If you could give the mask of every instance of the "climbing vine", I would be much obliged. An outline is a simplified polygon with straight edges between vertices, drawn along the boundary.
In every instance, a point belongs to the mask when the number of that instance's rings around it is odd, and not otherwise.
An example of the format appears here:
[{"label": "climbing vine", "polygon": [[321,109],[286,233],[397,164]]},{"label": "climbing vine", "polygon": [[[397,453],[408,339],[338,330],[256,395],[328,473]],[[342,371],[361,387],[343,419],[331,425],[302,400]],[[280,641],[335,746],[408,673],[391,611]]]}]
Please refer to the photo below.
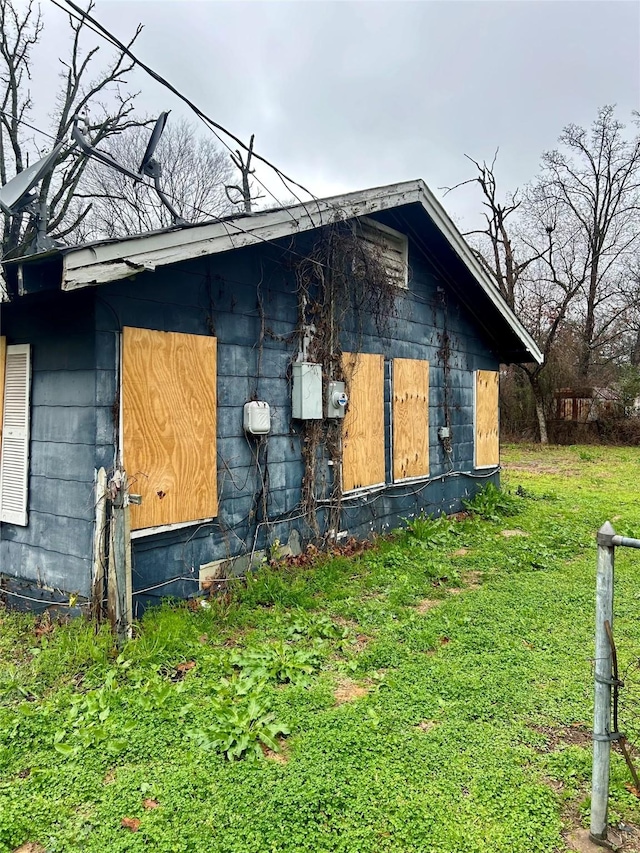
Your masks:
[{"label": "climbing vine", "polygon": [[[370,329],[380,336],[388,336],[395,311],[396,291],[378,247],[363,239],[357,222],[335,222],[323,229],[318,240],[296,267],[301,352],[305,360],[323,365],[323,399],[326,399],[328,380],[345,381],[342,359],[345,333],[349,334],[349,350],[361,351],[363,335]],[[340,419],[302,421],[302,453],[305,472],[302,484],[302,502],[307,521],[316,537],[321,535],[317,514],[320,499],[327,504],[326,531],[339,531],[342,495],[341,471],[342,455],[342,425]],[[327,477],[329,468],[334,474]]]}]

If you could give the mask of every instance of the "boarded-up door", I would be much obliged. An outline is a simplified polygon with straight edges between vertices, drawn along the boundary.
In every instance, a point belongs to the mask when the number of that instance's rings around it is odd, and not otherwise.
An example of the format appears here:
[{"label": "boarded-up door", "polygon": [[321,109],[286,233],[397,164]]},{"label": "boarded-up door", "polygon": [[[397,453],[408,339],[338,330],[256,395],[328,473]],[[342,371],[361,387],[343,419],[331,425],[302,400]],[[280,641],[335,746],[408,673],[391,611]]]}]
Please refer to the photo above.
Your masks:
[{"label": "boarded-up door", "polygon": [[343,353],[343,368],[348,387],[349,400],[343,426],[342,486],[344,491],[385,483],[384,390],[384,357],[380,355]]},{"label": "boarded-up door", "polygon": [[216,426],[216,339],[212,337],[154,331],[125,327],[123,331],[122,379],[123,463],[128,475],[131,492],[142,495],[141,506],[131,506],[131,527],[137,529],[194,521],[217,516]]},{"label": "boarded-up door", "polygon": [[476,374],[475,401],[475,467],[479,468],[499,465],[499,375],[497,371],[478,370]]},{"label": "boarded-up door", "polygon": [[405,359],[393,359],[393,477],[396,481],[429,475],[429,363],[423,360]]}]

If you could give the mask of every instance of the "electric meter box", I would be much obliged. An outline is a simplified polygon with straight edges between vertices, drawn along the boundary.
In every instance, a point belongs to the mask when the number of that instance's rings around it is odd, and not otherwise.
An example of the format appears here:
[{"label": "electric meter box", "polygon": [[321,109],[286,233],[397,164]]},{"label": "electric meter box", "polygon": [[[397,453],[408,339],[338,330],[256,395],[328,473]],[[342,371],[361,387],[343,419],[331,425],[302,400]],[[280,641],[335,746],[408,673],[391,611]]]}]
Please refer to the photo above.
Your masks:
[{"label": "electric meter box", "polygon": [[341,381],[331,381],[328,383],[327,396],[327,418],[344,418],[348,400],[345,383]]},{"label": "electric meter box", "polygon": [[323,418],[322,407],[322,364],[307,362],[297,362],[292,365],[292,417],[298,419],[319,419]]},{"label": "electric meter box", "polygon": [[267,402],[257,401],[251,401],[244,404],[244,415],[243,424],[245,432],[254,435],[264,435],[270,433],[271,425],[270,407]]}]

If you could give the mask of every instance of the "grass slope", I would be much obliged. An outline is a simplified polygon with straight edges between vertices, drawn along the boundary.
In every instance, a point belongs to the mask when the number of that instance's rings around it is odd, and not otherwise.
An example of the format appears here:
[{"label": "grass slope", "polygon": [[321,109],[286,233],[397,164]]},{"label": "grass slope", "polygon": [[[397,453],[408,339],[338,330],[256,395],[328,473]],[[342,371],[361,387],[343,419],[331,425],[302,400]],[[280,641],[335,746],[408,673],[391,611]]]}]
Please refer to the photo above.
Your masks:
[{"label": "grass slope", "polygon": [[[609,517],[621,534],[640,535],[637,495],[640,454],[629,448],[506,448],[503,486],[513,494],[514,516],[505,518],[490,501],[484,509],[495,520],[412,521],[405,531],[354,558],[335,557],[304,568],[267,568],[230,598],[196,609],[166,605],[147,614],[135,639],[116,657],[108,634],[78,620],[49,630],[28,615],[0,612],[0,852],[30,841],[49,851],[129,851],[292,852],[547,853],[564,850],[563,829],[588,815],[589,740],[591,714],[595,530]],[[618,549],[615,630],[622,667],[630,666],[630,687],[621,709],[622,725],[638,743],[638,674],[632,664],[640,655],[640,554]],[[627,770],[617,754],[613,762],[612,820],[639,821],[638,801],[626,790]],[[243,760],[228,760],[219,750],[246,751]]]}]

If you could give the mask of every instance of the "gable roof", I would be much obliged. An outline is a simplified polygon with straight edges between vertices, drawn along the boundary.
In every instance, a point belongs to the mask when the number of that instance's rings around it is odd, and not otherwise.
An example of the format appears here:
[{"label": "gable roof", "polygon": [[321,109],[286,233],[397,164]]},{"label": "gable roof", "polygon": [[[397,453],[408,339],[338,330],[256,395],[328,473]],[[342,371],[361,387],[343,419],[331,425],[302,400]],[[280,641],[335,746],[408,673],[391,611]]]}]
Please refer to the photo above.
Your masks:
[{"label": "gable roof", "polygon": [[18,278],[32,262],[56,255],[62,262],[60,289],[68,291],[102,284],[167,265],[283,238],[321,227],[331,222],[407,208],[419,211],[423,219],[425,215],[445,242],[449,261],[457,259],[457,267],[468,282],[459,281],[454,288],[464,303],[467,283],[476,289],[486,319],[483,325],[497,345],[497,349],[505,361],[532,361],[542,363],[543,357],[538,347],[503,299],[496,284],[479,263],[468,245],[442,206],[421,179],[341,195],[248,215],[229,217],[209,222],[175,227],[134,236],[57,249],[50,253],[5,262],[5,266],[19,265]]}]

